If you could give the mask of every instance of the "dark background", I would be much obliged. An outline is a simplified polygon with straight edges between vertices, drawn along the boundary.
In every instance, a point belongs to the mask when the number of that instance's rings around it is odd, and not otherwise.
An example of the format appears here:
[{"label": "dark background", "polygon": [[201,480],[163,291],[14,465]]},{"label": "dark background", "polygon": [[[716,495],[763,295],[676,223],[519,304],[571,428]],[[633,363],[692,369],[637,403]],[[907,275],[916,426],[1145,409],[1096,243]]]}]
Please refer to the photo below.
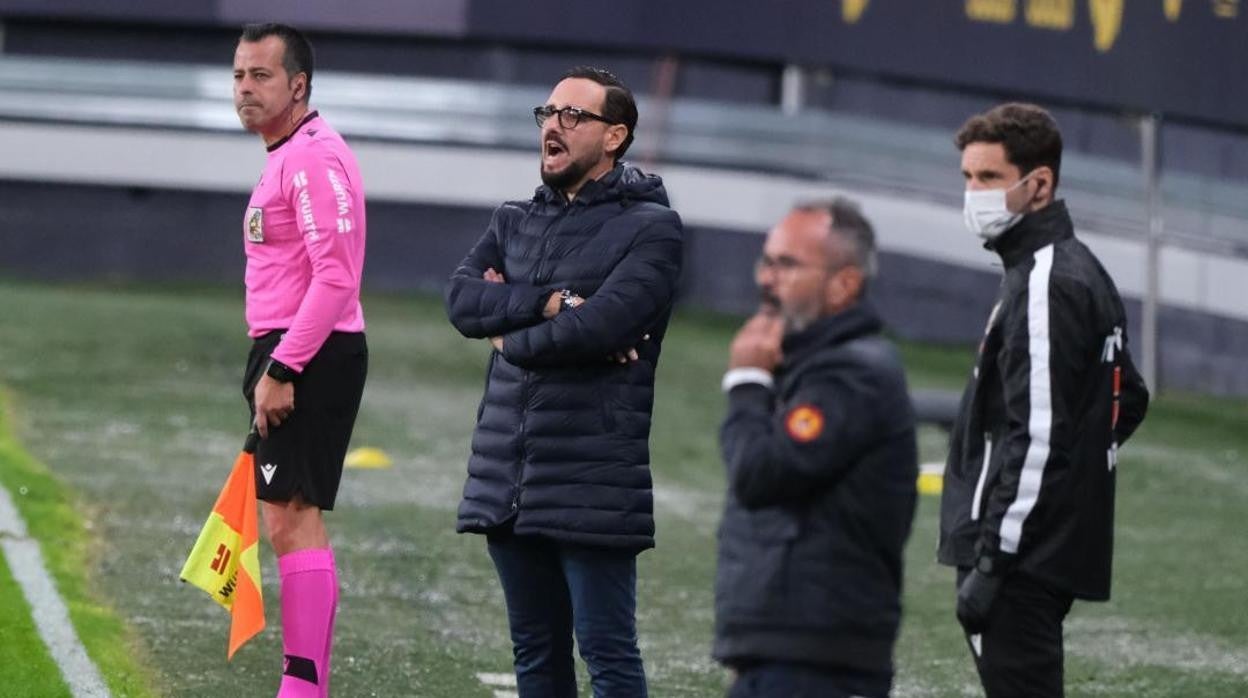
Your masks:
[{"label": "dark background", "polygon": [[[817,66],[891,79],[983,91],[1032,94],[1037,98],[1108,109],[1163,113],[1176,119],[1248,130],[1248,17],[1241,17],[1239,0],[1184,0],[1175,22],[1166,18],[1162,0],[1076,0],[1070,29],[1041,28],[1028,20],[1025,0],[1016,0],[1014,21],[1005,24],[968,19],[965,0],[868,0],[863,13],[852,23],[842,17],[842,3],[834,0],[627,2],[608,0],[442,0],[433,3],[390,0],[343,2],[296,0],[129,0],[124,3],[101,3],[94,0],[0,0],[0,15],[21,19],[90,19],[122,23],[175,24],[221,27],[232,41],[240,23],[264,19],[286,21],[311,29],[571,48],[584,47],[678,54],[695,57]],[[1097,47],[1092,19],[1094,6],[1122,11],[1115,38],[1103,51]],[[1229,16],[1218,16],[1217,7],[1227,8]]]}]

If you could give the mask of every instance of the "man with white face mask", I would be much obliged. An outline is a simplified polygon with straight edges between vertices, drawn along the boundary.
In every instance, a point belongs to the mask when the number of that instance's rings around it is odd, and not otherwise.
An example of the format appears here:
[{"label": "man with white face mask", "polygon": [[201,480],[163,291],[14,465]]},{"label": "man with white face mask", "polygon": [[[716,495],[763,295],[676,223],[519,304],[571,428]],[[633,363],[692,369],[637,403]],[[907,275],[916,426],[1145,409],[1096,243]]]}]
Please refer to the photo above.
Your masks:
[{"label": "man with white face mask", "polygon": [[1033,105],[1005,104],[969,119],[956,136],[966,188],[964,215],[968,229],[985,240],[984,247],[1000,256],[1005,269],[999,297],[991,315],[953,432],[945,474],[938,559],[957,568],[957,611],[988,697],[1063,696],[1062,624],[1074,599],[1108,600],[1110,589],[1114,495],[1118,450],[1144,418],[1149,395],[1126,350],[1126,317],[1115,285],[1093,254],[1076,237],[1064,202],[1054,198],[1060,175],[1062,140],[1056,123],[1046,111]]}]

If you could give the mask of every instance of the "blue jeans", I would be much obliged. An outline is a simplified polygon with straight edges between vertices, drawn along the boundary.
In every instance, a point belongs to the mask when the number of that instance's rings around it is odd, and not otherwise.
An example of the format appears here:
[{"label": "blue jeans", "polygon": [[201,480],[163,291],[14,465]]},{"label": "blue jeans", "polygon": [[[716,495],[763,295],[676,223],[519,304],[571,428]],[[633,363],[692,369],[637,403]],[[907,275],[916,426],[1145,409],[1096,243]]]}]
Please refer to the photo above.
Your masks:
[{"label": "blue jeans", "polygon": [[587,665],[594,698],[646,698],[646,680],[638,646],[635,619],[636,597],[636,552],[557,542],[548,539],[507,534],[489,535],[488,549],[499,575],[505,597],[513,645],[515,670],[520,698],[577,698],[573,653],[573,631],[582,658]]}]

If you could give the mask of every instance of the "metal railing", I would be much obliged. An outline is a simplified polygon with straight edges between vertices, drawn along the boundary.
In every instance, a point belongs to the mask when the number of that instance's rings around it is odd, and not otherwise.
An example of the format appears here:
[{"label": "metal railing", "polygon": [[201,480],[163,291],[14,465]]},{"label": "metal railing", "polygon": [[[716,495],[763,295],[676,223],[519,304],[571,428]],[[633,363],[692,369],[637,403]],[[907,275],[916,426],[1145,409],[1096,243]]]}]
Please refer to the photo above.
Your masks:
[{"label": "metal railing", "polygon": [[[636,151],[663,162],[782,173],[960,206],[962,186],[950,134],[943,130],[818,110],[785,114],[781,108],[678,99],[663,103],[659,119],[643,97]],[[239,128],[232,108],[230,67],[5,57],[0,58],[0,119],[235,131]],[[333,112],[335,125],[344,134],[358,138],[516,149],[535,149],[537,137],[530,110],[547,97],[543,88],[448,80],[324,72],[316,74],[313,103]],[[1161,214],[1165,221],[1164,244],[1248,257],[1248,200],[1237,183],[1166,170],[1161,179]],[[1081,227],[1107,234],[1145,240],[1149,229],[1146,182],[1138,164],[1067,151],[1063,164],[1063,191]],[[662,124],[662,131],[646,128],[647,115]]]}]

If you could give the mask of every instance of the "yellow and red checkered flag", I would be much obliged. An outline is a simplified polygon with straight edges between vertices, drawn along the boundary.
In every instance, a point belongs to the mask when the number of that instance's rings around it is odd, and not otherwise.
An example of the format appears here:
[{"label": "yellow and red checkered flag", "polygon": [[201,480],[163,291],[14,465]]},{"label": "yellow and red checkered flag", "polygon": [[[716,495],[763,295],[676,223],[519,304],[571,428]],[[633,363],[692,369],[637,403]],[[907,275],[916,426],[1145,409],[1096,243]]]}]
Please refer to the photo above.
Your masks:
[{"label": "yellow and red checkered flag", "polygon": [[227,656],[230,660],[238,648],[265,627],[258,552],[258,527],[254,464],[254,454],[259,435],[253,431],[249,436],[180,574],[182,580],[202,589],[230,612],[232,617]]}]

